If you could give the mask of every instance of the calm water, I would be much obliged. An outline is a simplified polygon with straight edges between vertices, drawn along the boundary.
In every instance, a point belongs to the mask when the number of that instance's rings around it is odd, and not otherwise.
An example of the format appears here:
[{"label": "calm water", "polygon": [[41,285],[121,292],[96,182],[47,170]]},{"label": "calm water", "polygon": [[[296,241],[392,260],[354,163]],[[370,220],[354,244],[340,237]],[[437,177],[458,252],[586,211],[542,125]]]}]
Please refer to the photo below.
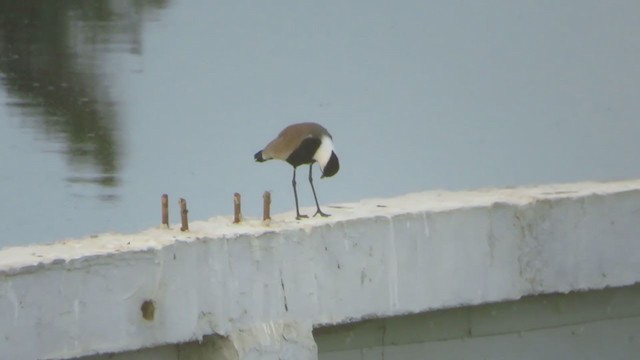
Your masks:
[{"label": "calm water", "polygon": [[[332,132],[343,167],[335,178],[316,181],[321,203],[335,203],[435,189],[455,189],[571,181],[637,178],[640,174],[640,4],[636,1],[607,2],[592,0],[522,3],[512,2],[336,1],[58,1],[54,2],[0,0],[0,231],[0,246],[47,242],[108,231],[133,232],[158,224],[160,195],[166,191],[171,197],[173,223],[177,218],[177,198],[187,198],[192,220],[231,213],[233,192],[243,193],[243,209],[246,216],[260,216],[262,191],[273,190],[274,212],[292,210],[291,169],[286,163],[254,164],[252,156],[289,122],[319,121]],[[313,201],[304,175],[298,178],[302,204],[310,207]]]}]

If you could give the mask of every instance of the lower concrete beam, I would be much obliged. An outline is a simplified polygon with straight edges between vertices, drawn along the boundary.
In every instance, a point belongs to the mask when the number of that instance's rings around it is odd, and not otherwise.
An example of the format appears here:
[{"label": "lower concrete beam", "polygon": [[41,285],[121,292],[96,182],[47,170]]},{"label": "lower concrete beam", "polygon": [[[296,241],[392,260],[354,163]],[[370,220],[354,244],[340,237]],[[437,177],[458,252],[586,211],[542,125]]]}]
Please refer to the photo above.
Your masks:
[{"label": "lower concrete beam", "polygon": [[314,333],[319,350],[319,360],[365,359],[370,360],[397,359],[509,359],[527,360],[540,359],[637,359],[640,352],[640,283],[632,286],[563,294],[549,294],[523,297],[519,300],[448,309],[389,318],[365,320],[361,322],[316,329]]}]

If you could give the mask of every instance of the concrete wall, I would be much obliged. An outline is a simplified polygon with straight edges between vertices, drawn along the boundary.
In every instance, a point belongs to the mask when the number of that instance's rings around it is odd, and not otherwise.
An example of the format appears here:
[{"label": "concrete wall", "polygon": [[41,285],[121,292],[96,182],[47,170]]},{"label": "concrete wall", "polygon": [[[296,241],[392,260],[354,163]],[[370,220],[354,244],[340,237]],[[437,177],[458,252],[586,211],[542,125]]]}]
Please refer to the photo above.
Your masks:
[{"label": "concrete wall", "polygon": [[[51,245],[0,250],[0,353],[12,359],[38,359],[83,357],[101,353],[122,353],[121,358],[195,359],[205,357],[255,359],[273,358],[316,359],[317,346],[311,330],[373,318],[382,319],[513,300],[532,295],[593,290],[634,285],[640,278],[640,181],[552,185],[528,188],[455,192],[429,192],[388,199],[374,199],[332,208],[332,218],[294,222],[292,213],[277,215],[269,225],[252,219],[236,226],[226,217],[191,224],[191,233],[155,228],[136,235],[106,234],[88,239],[66,241]],[[635,327],[633,317],[603,329]],[[372,353],[389,345],[371,343]],[[323,343],[315,332],[324,359]],[[130,351],[149,348],[136,354]],[[418,346],[417,353],[428,350]]]},{"label": "concrete wall", "polygon": [[388,359],[401,360],[408,359],[492,359],[545,360],[588,359],[637,359],[640,352],[640,284],[628,287],[594,290],[576,293],[529,296],[516,301],[463,307],[404,316],[366,321],[358,323],[318,329],[314,333],[321,360]]}]

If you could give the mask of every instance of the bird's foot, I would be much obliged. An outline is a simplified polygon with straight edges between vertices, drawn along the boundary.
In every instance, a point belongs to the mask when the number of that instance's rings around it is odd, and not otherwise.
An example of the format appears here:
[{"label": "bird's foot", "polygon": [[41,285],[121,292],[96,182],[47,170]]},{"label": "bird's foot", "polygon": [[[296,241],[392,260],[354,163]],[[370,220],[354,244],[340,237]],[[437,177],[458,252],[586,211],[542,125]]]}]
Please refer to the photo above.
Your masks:
[{"label": "bird's foot", "polygon": [[314,215],[314,217],[318,215],[319,215],[323,217],[328,217],[332,215],[328,214],[327,214],[323,212],[319,209],[318,209]]},{"label": "bird's foot", "polygon": [[308,215],[304,215],[298,214],[297,213],[296,220],[300,220],[308,218]]}]

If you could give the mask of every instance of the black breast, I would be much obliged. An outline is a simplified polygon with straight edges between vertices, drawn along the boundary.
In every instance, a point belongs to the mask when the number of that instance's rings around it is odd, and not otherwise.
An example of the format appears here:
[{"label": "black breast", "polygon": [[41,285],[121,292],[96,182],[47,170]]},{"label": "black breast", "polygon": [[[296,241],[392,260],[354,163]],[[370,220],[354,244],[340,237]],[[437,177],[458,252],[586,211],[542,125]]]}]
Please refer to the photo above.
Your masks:
[{"label": "black breast", "polygon": [[309,137],[304,139],[296,149],[290,154],[286,160],[288,163],[295,167],[304,164],[308,164],[314,162],[313,157],[317,150],[321,144],[321,139],[312,137]]}]

